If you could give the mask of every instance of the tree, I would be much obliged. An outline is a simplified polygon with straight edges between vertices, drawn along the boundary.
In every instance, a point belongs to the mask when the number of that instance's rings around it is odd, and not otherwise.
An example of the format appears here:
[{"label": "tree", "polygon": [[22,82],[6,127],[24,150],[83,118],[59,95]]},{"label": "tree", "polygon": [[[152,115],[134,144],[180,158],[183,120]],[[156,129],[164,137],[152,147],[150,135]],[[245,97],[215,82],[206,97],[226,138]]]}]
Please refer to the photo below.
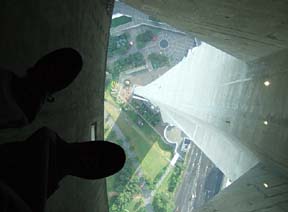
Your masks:
[{"label": "tree", "polygon": [[170,200],[168,195],[164,193],[157,193],[154,198],[152,204],[153,207],[155,211],[160,212],[172,212],[174,207],[171,201]]},{"label": "tree", "polygon": [[140,207],[144,205],[144,201],[142,198],[140,199],[139,200],[134,206],[134,210],[140,211],[138,210],[142,209]]},{"label": "tree", "polygon": [[152,65],[153,69],[157,69],[164,66],[169,66],[169,58],[167,56],[155,53],[152,53],[148,55],[148,59],[149,59]]},{"label": "tree", "polygon": [[152,179],[147,177],[145,177],[145,181],[147,186],[149,189],[150,190],[154,190],[155,189],[155,185]]},{"label": "tree", "polygon": [[176,165],[170,178],[169,177],[168,190],[170,192],[174,192],[176,188],[180,178],[181,177],[182,169],[179,165]]},{"label": "tree", "polygon": [[144,48],[146,44],[150,41],[152,41],[154,36],[155,36],[153,32],[150,30],[146,30],[145,32],[137,35],[136,38],[136,42],[137,48],[142,49],[140,48]]},{"label": "tree", "polygon": [[112,75],[112,79],[116,80],[119,76],[120,73],[131,68],[135,68],[146,64],[143,54],[139,53],[141,52],[136,52],[136,53],[128,55],[128,57],[118,59],[118,60],[113,63],[113,67],[111,71]]},{"label": "tree", "polygon": [[114,212],[121,212],[127,207],[129,200],[130,202],[129,194],[125,193],[127,192],[122,192],[116,199],[112,205],[111,207],[111,211]]},{"label": "tree", "polygon": [[117,55],[122,55],[126,53],[127,53],[131,46],[129,43],[129,40],[128,40],[130,36],[128,33],[125,33],[118,36],[111,36],[109,40],[108,51],[108,57],[111,57]]},{"label": "tree", "polygon": [[146,208],[144,206],[139,208],[138,208],[137,212],[146,212]]},{"label": "tree", "polygon": [[126,186],[126,189],[124,189],[132,195],[137,194],[139,194],[141,191],[141,189],[139,185],[139,178],[137,177],[133,177]]}]

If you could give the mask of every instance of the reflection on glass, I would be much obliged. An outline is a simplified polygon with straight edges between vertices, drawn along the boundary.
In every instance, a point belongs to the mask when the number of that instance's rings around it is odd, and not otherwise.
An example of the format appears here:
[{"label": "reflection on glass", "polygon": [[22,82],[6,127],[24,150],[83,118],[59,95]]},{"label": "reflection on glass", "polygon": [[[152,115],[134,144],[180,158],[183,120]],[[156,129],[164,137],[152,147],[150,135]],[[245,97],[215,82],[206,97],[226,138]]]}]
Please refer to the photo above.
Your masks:
[{"label": "reflection on glass", "polygon": [[[133,211],[137,212],[152,211],[176,211],[185,205],[186,209],[181,208],[181,210],[189,210],[200,207],[219,192],[219,190],[229,185],[231,182],[205,155],[194,143],[194,139],[189,132],[167,119],[167,111],[164,111],[163,107],[154,100],[168,97],[160,92],[161,88],[169,87],[169,80],[165,82],[165,76],[192,55],[192,50],[201,45],[200,41],[156,19],[117,1],[115,5],[111,24],[106,77],[105,102],[105,139],[118,143],[125,149],[127,156],[127,163],[121,171],[107,180],[109,204],[110,211],[114,212]],[[178,95],[172,92],[168,95]],[[157,84],[160,78],[162,83]]]}]

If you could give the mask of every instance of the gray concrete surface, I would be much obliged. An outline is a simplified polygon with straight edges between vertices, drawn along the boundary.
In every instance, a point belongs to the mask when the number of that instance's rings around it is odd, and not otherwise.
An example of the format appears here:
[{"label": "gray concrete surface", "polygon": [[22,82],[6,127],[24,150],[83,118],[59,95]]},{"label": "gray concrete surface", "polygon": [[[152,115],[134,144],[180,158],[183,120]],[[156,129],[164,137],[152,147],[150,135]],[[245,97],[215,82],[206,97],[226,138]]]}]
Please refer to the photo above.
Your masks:
[{"label": "gray concrete surface", "polygon": [[[165,20],[172,25],[192,34],[212,45],[246,62],[240,69],[236,67],[225,70],[220,67],[218,76],[214,76],[220,87],[214,89],[210,87],[214,82],[206,83],[206,77],[210,80],[212,75],[217,73],[211,72],[206,75],[195,76],[198,80],[189,77],[192,90],[188,99],[188,104],[184,105],[187,99],[183,95],[184,102],[182,107],[191,112],[187,114],[182,111],[177,111],[174,106],[176,101],[173,102],[173,108],[166,102],[163,106],[173,114],[182,114],[180,120],[190,119],[193,112],[194,121],[203,124],[201,128],[191,125],[190,131],[197,128],[192,135],[202,139],[201,145],[211,148],[212,141],[220,141],[214,134],[206,134],[211,129],[216,130],[224,136],[220,140],[224,145],[226,136],[232,145],[238,143],[245,149],[236,148],[223,158],[227,160],[248,150],[268,167],[267,175],[276,176],[280,173],[279,177],[274,178],[276,182],[281,182],[282,178],[287,180],[288,173],[287,142],[287,66],[287,34],[288,30],[287,21],[288,10],[287,1],[268,1],[264,2],[256,1],[220,1],[214,2],[209,0],[201,1],[182,1],[176,4],[171,1],[125,0],[130,4],[164,21]],[[226,194],[225,199],[215,198],[209,205],[208,209],[204,207],[201,211],[287,211],[287,197],[282,195],[287,193],[288,189],[284,186],[279,194],[275,194],[272,202],[267,199],[260,201],[257,195],[262,195],[261,190],[254,190],[250,196],[251,190],[240,185],[238,181],[230,186],[231,190],[220,192],[219,196]],[[191,102],[195,95],[193,91],[195,85],[199,87],[195,102]],[[266,88],[263,83],[268,79],[272,84]],[[239,164],[235,162],[234,171],[239,171]],[[258,178],[266,176],[263,172],[259,172]],[[245,163],[246,157],[237,158]],[[246,196],[252,201],[244,201]],[[182,82],[178,80],[178,85],[182,86]],[[224,152],[228,149],[223,145]],[[203,98],[199,99],[202,94]]]},{"label": "gray concrete surface", "polygon": [[[32,125],[20,129],[0,131],[0,139],[1,143],[24,139],[33,131],[44,125],[57,131],[59,135],[71,142],[78,142],[90,139],[90,126],[93,122],[97,121],[97,138],[101,139],[103,135],[103,117],[104,73],[106,61],[106,46],[108,39],[110,18],[112,11],[112,1],[105,1],[89,0],[84,2],[79,0],[65,1],[49,1],[41,0],[17,1],[3,0],[0,4],[0,23],[1,29],[0,38],[0,65],[13,71],[19,75],[25,74],[25,70],[32,65],[43,55],[54,49],[62,47],[74,47],[83,55],[84,65],[82,73],[68,88],[55,96],[56,100],[54,103],[45,104],[39,115]],[[104,212],[108,211],[105,180],[93,181],[82,180],[77,178],[68,177],[61,182],[61,187],[48,201],[48,212],[80,212]]]},{"label": "gray concrete surface", "polygon": [[210,44],[239,58],[246,60],[253,60],[283,49],[287,48],[288,40],[287,16],[288,12],[288,2],[284,0],[276,1],[271,0],[265,1],[251,1],[223,0],[219,1],[207,0],[183,0],[177,3],[173,0],[161,1],[163,0],[125,0],[124,2],[177,28],[183,31],[191,34]]},{"label": "gray concrete surface", "polygon": [[[176,126],[188,135],[193,141],[215,164],[229,179],[235,180],[246,172],[255,165],[258,161],[257,157],[232,134],[226,132],[232,127],[224,121],[228,120],[239,127],[243,125],[230,113],[240,110],[241,104],[238,103],[243,101],[240,96],[232,95],[223,95],[223,90],[231,89],[231,84],[228,89],[226,83],[242,78],[233,79],[240,72],[247,73],[247,65],[239,60],[209,45],[204,43],[200,46],[193,49],[184,60],[153,82],[143,87],[139,87],[135,88],[134,93],[150,100],[156,105],[160,107],[161,114],[163,121]],[[241,81],[237,86],[241,83],[246,86],[246,81]],[[219,129],[218,125],[227,129]],[[248,99],[247,93],[243,93]],[[224,74],[226,79],[222,78]]]},{"label": "gray concrete surface", "polygon": [[233,211],[246,212],[288,212],[288,203],[287,205],[288,197],[288,183],[287,178],[283,178],[281,175],[273,174],[273,170],[272,170],[262,165],[264,164],[259,164],[244,175],[240,178],[233,184],[225,189],[217,195],[201,209],[194,211],[197,212],[229,212]]},{"label": "gray concrete surface", "polygon": [[[287,98],[287,52],[285,51],[246,64],[202,42],[200,47],[193,49],[194,54],[188,55],[187,62],[185,60],[152,83],[144,87],[135,88],[135,93],[147,98],[160,107],[163,119],[181,128],[224,173],[229,178],[236,181],[227,192],[220,192],[219,196],[200,211],[232,211],[232,206],[234,207],[233,211],[286,211],[287,197],[288,188],[277,179],[287,179],[287,129],[286,116],[287,110],[286,106]],[[263,200],[262,206],[259,197],[264,194],[260,189],[252,191],[239,184],[237,179],[241,180],[243,175],[260,160],[268,167],[266,173],[259,172],[256,177],[260,179],[269,175],[267,182],[271,178],[282,187],[278,194],[273,195],[273,199]],[[267,88],[264,83],[267,79],[272,83]],[[253,183],[256,178],[249,179]],[[245,196],[250,196],[249,202]],[[263,122],[267,120],[267,126]]]}]

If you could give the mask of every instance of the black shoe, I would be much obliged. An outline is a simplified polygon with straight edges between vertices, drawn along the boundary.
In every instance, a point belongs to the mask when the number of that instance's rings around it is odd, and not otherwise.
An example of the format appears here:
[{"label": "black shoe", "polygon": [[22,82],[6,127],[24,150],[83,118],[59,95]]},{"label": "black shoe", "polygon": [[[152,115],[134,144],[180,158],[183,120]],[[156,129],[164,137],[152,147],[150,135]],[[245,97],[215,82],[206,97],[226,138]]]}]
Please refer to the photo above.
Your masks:
[{"label": "black shoe", "polygon": [[124,150],[119,145],[106,141],[90,141],[92,142],[74,143],[68,144],[64,149],[63,156],[67,158],[65,158],[66,167],[64,167],[66,171],[69,175],[75,176],[86,179],[98,179],[107,177],[112,175],[116,173],[122,169],[125,163],[126,158]]},{"label": "black shoe", "polygon": [[33,68],[29,69],[27,77],[32,80],[40,82],[39,86],[41,86],[50,94],[52,94],[63,89],[69,85],[77,76],[81,70],[83,63],[82,58],[78,51],[71,48],[61,48],[63,49],[58,49],[44,56],[40,59],[36,63]]},{"label": "black shoe", "polygon": [[63,48],[54,51],[46,55],[39,59],[35,65],[27,71],[27,75],[25,77],[21,78],[15,76],[11,83],[12,93],[16,103],[23,112],[26,118],[30,124],[33,121],[47,99],[51,102],[54,100],[51,96],[54,93],[63,89],[69,85],[77,76],[81,70],[83,64],[81,55],[75,50],[71,48]]}]

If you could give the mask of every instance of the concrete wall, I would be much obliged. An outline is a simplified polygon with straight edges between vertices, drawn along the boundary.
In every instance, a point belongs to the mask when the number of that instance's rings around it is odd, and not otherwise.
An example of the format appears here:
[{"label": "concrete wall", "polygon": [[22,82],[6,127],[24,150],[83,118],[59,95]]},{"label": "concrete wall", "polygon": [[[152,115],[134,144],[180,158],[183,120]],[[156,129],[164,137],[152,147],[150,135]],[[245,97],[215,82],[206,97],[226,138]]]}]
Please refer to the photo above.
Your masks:
[{"label": "concrete wall", "polygon": [[261,164],[252,169],[231,185],[222,191],[217,195],[202,208],[195,211],[198,212],[240,212],[284,212],[288,211],[288,180],[277,174],[272,174],[274,170],[271,170]]},{"label": "concrete wall", "polygon": [[[171,0],[164,1],[158,0],[124,0],[129,4],[146,12],[180,29],[197,37],[218,48],[247,62],[247,68],[242,70],[230,69],[218,76],[220,80],[219,91],[215,93],[209,103],[202,100],[198,105],[188,105],[196,118],[212,125],[219,130],[235,138],[255,154],[265,165],[258,165],[247,173],[205,205],[199,212],[247,212],[281,212],[288,211],[288,191],[287,182],[288,170],[287,141],[288,135],[287,124],[288,116],[287,112],[288,92],[288,65],[287,61],[288,53],[287,48],[288,34],[288,2],[283,0],[277,1],[237,1],[223,0],[219,1],[205,0],[197,0],[193,1],[185,0],[176,2]],[[209,83],[200,86],[205,97],[210,94],[205,87]],[[263,84],[264,80],[269,80],[272,84],[267,88]],[[201,83],[206,81],[204,76]],[[266,119],[268,125],[263,124]],[[268,189],[263,184],[267,183]],[[205,77],[210,78],[210,74]]]},{"label": "concrete wall", "polygon": [[[209,0],[183,1],[175,3],[174,1],[126,0],[126,2],[156,17],[200,38],[214,46],[248,62],[247,69],[240,70],[230,79],[230,72],[223,73],[223,82],[236,81],[223,87],[221,92],[215,96],[213,104],[217,105],[216,109],[223,108],[227,112],[221,113],[205,111],[204,107],[210,107],[208,102],[203,108],[204,113],[215,117],[210,122],[218,128],[229,133],[237,138],[264,161],[274,166],[278,166],[288,174],[287,141],[288,136],[287,125],[287,72],[288,68],[287,57],[288,8],[287,1],[248,1],[229,1],[223,0],[215,2]],[[264,90],[263,82],[268,79],[274,84],[268,88]],[[229,128],[222,122],[227,118],[232,120]],[[263,125],[264,119],[269,122],[268,128]]]},{"label": "concrete wall", "polygon": [[[97,120],[97,138],[103,138],[103,105],[104,73],[106,62],[106,45],[108,40],[110,19],[114,2],[102,0],[89,0],[85,1],[75,0],[57,0],[53,1],[39,0],[20,1],[12,0],[3,0],[0,4],[0,63],[2,67],[13,69],[19,75],[25,74],[25,70],[34,63],[41,56],[52,50],[62,47],[74,47],[83,55],[84,63],[83,71],[75,81],[66,89],[55,96],[56,102],[46,104],[33,124],[22,129],[8,130],[0,130],[0,142],[6,142],[23,139],[36,129],[44,125],[56,130],[61,136],[71,142],[90,140],[90,125]],[[68,177],[61,183],[63,184],[56,193],[48,202],[48,211],[59,212],[68,211],[72,212],[107,211],[107,202],[105,180],[89,181]]]},{"label": "concrete wall", "polygon": [[147,13],[156,17],[162,21],[170,24],[205,41],[210,44],[231,54],[241,59],[248,60],[252,60],[282,49],[287,48],[288,40],[287,18],[288,14],[288,2],[284,0],[277,1],[269,0],[264,2],[260,0],[249,1],[245,0],[240,1],[236,0],[223,0],[219,1],[207,0],[184,0],[176,2],[173,0],[124,0],[129,4]]},{"label": "concrete wall", "polygon": [[[241,139],[229,132],[231,127],[235,125],[239,127],[242,133],[246,130],[239,118],[234,120],[232,116],[237,116],[242,110],[240,102],[242,101],[238,92],[227,95],[227,91],[234,87],[227,85],[227,82],[233,82],[242,78],[247,73],[247,65],[238,59],[203,42],[200,46],[192,49],[182,61],[160,77],[151,83],[143,87],[136,87],[133,92],[148,99],[160,108],[162,118],[164,122],[175,125],[183,131],[227,177],[233,181],[241,176],[258,163],[258,159],[256,155],[243,144]],[[244,79],[242,83],[243,87],[246,87],[247,83]],[[252,104],[252,98],[246,94],[242,94],[250,99]],[[237,86],[239,89],[241,83],[241,79]],[[230,120],[230,123],[225,122]]]},{"label": "concrete wall", "polygon": [[[242,85],[229,86],[229,90],[223,93],[223,98],[234,93],[239,95],[241,106],[243,113],[235,114],[233,121],[235,124],[230,128],[229,132],[236,137],[259,157],[267,165],[278,168],[284,175],[288,176],[288,157],[287,153],[288,147],[288,112],[287,108],[288,96],[287,97],[288,89],[288,63],[287,59],[288,55],[288,51],[286,49],[248,63],[248,71],[245,76],[245,79],[251,79]],[[272,83],[269,87],[264,87],[263,81],[268,80]],[[267,127],[263,124],[265,120],[269,121]],[[241,123],[238,126],[236,123]]]}]

